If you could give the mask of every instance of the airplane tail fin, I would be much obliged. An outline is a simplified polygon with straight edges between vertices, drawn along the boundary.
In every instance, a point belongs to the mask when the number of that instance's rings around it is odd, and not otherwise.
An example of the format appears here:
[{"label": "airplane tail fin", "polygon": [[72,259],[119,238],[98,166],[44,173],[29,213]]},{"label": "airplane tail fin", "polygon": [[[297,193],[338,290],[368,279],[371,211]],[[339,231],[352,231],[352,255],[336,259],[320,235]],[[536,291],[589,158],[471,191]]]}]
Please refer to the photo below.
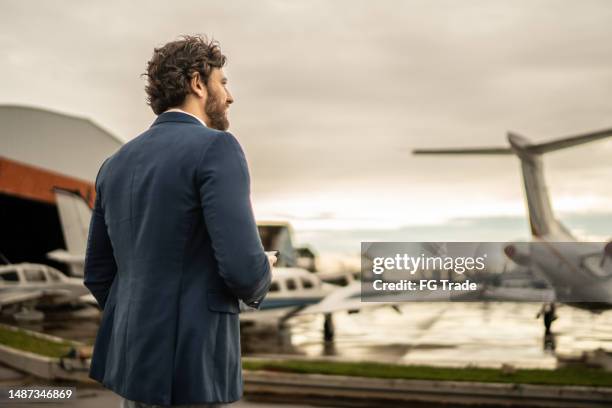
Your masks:
[{"label": "airplane tail fin", "polygon": [[86,200],[77,193],[58,188],[54,188],[58,211],[66,245],[66,251],[59,250],[53,251],[50,255],[55,259],[60,260],[69,264],[73,276],[83,276],[83,268],[81,258],[84,259],[85,255],[92,210],[90,209]]},{"label": "airplane tail fin", "polygon": [[[538,144],[531,144],[525,147],[530,153],[537,154],[541,154],[566,148],[572,147],[606,138],[612,136],[612,128],[578,135],[569,136]],[[508,133],[508,138],[517,137],[521,137],[511,132]]]},{"label": "airplane tail fin", "polygon": [[508,139],[512,147],[490,147],[468,148],[414,149],[412,154],[417,154],[460,155],[464,154],[487,155],[508,155],[515,154],[517,150],[525,151],[530,154],[542,154],[591,142],[606,138],[612,136],[612,128],[578,135],[569,136],[538,144],[533,144],[523,137],[513,132],[508,132]]},{"label": "airplane tail fin", "polygon": [[544,177],[541,156],[542,154],[591,142],[612,136],[612,128],[599,131],[565,137],[542,143],[534,144],[527,139],[515,133],[509,132],[507,136],[510,147],[461,148],[455,149],[417,149],[412,152],[416,154],[435,154],[449,155],[466,154],[489,155],[516,155],[521,161],[522,172],[532,234],[537,237],[555,233],[560,237],[571,238],[569,231],[555,219]]}]

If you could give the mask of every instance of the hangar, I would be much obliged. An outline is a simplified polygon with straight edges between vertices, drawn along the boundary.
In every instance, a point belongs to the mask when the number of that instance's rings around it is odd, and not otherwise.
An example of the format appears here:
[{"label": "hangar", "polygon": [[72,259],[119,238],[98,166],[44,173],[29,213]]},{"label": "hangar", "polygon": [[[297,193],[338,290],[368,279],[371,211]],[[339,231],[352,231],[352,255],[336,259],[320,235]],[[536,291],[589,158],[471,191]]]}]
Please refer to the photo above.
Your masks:
[{"label": "hangar", "polygon": [[66,266],[47,259],[46,253],[52,250],[66,247],[53,192],[54,187],[79,192],[92,206],[95,195],[94,183],[99,167],[105,159],[119,149],[124,142],[89,119],[33,107],[0,104],[0,257],[14,263],[27,262],[47,263],[66,271]]}]

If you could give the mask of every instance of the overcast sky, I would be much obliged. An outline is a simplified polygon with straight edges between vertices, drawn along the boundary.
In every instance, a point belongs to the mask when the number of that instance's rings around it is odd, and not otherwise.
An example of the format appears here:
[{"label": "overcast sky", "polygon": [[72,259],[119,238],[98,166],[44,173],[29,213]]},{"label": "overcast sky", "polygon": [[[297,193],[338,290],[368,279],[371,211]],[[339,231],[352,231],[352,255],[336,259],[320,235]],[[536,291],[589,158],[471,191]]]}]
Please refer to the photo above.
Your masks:
[{"label": "overcast sky", "polygon": [[[612,126],[612,1],[429,1],[162,1],[3,1],[0,5],[0,102],[32,105],[88,117],[126,141],[146,129],[155,118],[145,102],[143,71],[154,48],[182,34],[205,33],[219,40],[229,62],[226,68],[235,102],[230,112],[231,130],[243,144],[252,170],[254,207],[259,218],[287,218],[299,229],[393,228],[407,225],[439,224],[458,217],[524,216],[525,211],[518,162],[514,157],[448,159],[410,156],[414,147],[505,145],[505,131],[512,130],[538,141]],[[609,219],[611,204],[612,140],[546,155],[547,176],[555,207],[562,214],[597,212]]]}]

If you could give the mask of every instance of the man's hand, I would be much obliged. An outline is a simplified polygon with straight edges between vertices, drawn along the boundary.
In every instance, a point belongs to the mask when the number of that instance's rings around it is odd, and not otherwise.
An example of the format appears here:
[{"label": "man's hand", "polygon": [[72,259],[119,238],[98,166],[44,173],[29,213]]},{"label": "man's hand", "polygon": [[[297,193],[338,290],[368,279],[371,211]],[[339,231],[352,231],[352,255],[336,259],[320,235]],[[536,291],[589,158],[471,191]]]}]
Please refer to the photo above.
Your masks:
[{"label": "man's hand", "polygon": [[[277,258],[276,254],[278,254],[278,251],[265,251],[266,255],[267,255],[270,267],[270,271],[273,267],[276,262],[277,262]],[[243,300],[239,300],[239,302],[240,312],[255,311],[257,310],[257,307],[254,307],[250,305],[247,305]]]},{"label": "man's hand", "polygon": [[270,269],[272,269],[274,265],[277,261],[277,256],[275,255],[279,252],[277,251],[266,251],[266,255],[268,256],[268,260],[270,265]]}]

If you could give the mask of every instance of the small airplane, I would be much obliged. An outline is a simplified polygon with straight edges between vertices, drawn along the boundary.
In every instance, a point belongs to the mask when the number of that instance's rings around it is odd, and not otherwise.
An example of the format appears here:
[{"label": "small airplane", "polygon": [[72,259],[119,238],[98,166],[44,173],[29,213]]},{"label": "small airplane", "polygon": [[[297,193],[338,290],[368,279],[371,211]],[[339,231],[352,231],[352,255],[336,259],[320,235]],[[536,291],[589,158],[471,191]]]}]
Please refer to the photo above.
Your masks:
[{"label": "small airplane", "polygon": [[546,309],[553,312],[544,312],[546,331],[550,332],[551,317],[545,314],[554,312],[554,301],[598,313],[612,308],[612,241],[607,243],[593,243],[579,242],[573,234],[555,217],[544,176],[542,157],[543,154],[607,138],[612,136],[612,128],[579,135],[565,137],[542,143],[532,143],[524,137],[512,132],[507,133],[508,147],[489,147],[438,149],[417,149],[412,152],[419,155],[514,155],[520,159],[527,208],[531,230],[532,241],[528,243],[510,243],[503,248],[506,256],[519,265],[531,268],[538,274],[545,277],[552,287],[554,296],[549,301],[553,307]]},{"label": "small airplane", "polygon": [[244,313],[240,316],[242,321],[268,321],[272,320],[279,321],[281,324],[302,310],[310,305],[316,304],[338,288],[336,286],[323,282],[318,276],[301,268],[289,267],[275,267],[273,270],[272,282],[268,293],[256,313]]},{"label": "small airplane", "polygon": [[19,263],[0,266],[0,308],[3,314],[10,314],[18,321],[38,321],[44,319],[44,313],[34,307],[46,307],[64,304],[72,304],[82,301],[82,297],[87,295],[88,291],[81,279],[68,277],[58,270],[47,265],[31,263]]}]

